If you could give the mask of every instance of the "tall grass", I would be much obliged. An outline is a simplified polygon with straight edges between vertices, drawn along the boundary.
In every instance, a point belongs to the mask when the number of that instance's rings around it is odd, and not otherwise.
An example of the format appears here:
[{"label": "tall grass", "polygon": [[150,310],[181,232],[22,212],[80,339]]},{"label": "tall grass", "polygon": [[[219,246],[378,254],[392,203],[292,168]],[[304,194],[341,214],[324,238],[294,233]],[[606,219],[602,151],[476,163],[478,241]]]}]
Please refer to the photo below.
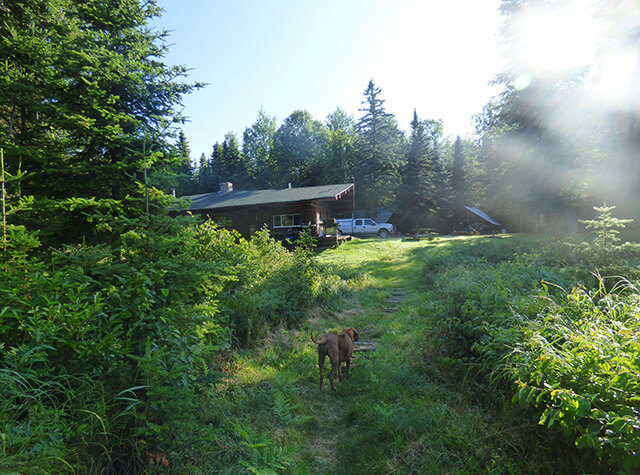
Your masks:
[{"label": "tall grass", "polygon": [[[589,259],[587,251],[598,244],[564,245],[565,256],[561,261],[553,254],[558,247],[552,244],[513,253],[506,247],[501,251],[494,246],[487,259],[478,244],[484,241],[478,240],[475,245],[425,261],[424,267],[425,290],[429,296],[421,310],[428,320],[423,351],[452,374],[487,382],[495,396],[503,395],[537,414],[540,425],[546,427],[549,433],[573,442],[578,449],[583,449],[583,460],[593,459],[592,465],[581,465],[583,469],[636,471],[639,467],[638,446],[640,423],[637,400],[640,352],[636,336],[640,322],[638,311],[639,292],[635,285],[619,278],[602,279],[598,273],[585,280],[586,269],[595,262]],[[628,268],[638,264],[637,253],[632,243],[595,251],[593,257],[600,262],[608,255],[608,268]],[[467,259],[476,252],[476,259]]]}]

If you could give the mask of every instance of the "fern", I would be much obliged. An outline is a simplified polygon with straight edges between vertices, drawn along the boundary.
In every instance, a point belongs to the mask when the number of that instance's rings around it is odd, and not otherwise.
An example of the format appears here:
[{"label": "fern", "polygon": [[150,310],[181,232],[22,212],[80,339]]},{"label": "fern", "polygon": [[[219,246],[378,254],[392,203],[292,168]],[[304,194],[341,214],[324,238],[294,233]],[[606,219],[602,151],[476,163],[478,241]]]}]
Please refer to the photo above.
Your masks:
[{"label": "fern", "polygon": [[286,427],[298,424],[305,421],[304,420],[308,417],[294,413],[298,410],[300,406],[290,401],[285,394],[277,391],[274,401],[273,412],[275,417],[280,424]]},{"label": "fern", "polygon": [[248,471],[255,474],[264,475],[276,474],[278,470],[281,471],[286,470],[293,462],[293,450],[288,447],[275,446],[265,433],[256,433],[250,428],[238,431],[244,439],[241,444],[248,450],[247,458],[251,461],[242,460],[241,464],[246,467]]}]

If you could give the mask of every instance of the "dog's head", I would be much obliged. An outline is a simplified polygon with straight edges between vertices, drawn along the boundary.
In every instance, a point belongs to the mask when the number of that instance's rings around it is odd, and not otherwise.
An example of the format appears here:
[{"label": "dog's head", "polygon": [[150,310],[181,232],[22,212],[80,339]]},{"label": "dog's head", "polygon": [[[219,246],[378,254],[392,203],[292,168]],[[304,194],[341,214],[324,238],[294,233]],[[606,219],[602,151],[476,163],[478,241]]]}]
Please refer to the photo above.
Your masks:
[{"label": "dog's head", "polygon": [[353,341],[358,341],[359,339],[359,335],[355,328],[351,327],[344,329],[344,332],[348,334],[352,340]]}]

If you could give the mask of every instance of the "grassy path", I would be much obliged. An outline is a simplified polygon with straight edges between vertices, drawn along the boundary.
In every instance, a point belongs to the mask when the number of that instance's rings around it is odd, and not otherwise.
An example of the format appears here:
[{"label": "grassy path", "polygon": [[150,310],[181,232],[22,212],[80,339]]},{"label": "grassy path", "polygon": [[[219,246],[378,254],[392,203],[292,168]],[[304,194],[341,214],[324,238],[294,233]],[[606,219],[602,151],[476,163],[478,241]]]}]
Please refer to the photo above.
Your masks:
[{"label": "grassy path", "polygon": [[[417,242],[405,242],[398,239],[354,241],[319,256],[322,262],[355,279],[357,290],[332,310],[312,315],[300,331],[282,331],[258,351],[249,352],[238,360],[229,389],[236,399],[237,406],[251,411],[251,432],[245,445],[254,451],[250,470],[316,474],[389,473],[522,473],[531,473],[531,460],[527,460],[521,435],[536,428],[536,421],[526,421],[522,427],[506,402],[483,399],[483,391],[471,377],[453,381],[441,363],[436,363],[431,342],[426,339],[425,324],[430,302],[427,261],[443,249],[457,245],[458,240],[449,238]],[[317,353],[307,334],[312,328],[317,333],[350,326],[357,328],[362,339],[377,343],[377,351],[356,354],[349,381],[337,382],[337,391],[330,391],[328,381],[321,392],[318,387]],[[265,440],[277,447],[292,448],[285,454],[264,449]]]},{"label": "grassy path", "polygon": [[[328,390],[329,386],[325,385],[323,392],[318,391],[317,398],[312,395],[313,403],[308,406],[307,414],[319,422],[308,433],[302,453],[310,462],[308,468],[311,473],[350,473],[351,469],[347,466],[341,466],[336,454],[340,452],[340,448],[346,445],[356,429],[349,421],[350,417],[347,409],[351,408],[356,400],[354,396],[361,391],[354,392],[350,386],[361,383],[361,379],[354,376],[353,379],[337,384],[341,387],[333,393]],[[378,310],[382,317],[374,322],[367,320],[364,310],[357,301],[351,302],[354,308],[348,309],[352,311],[351,318],[357,323],[360,334],[360,342],[371,343],[377,347],[379,343],[379,337],[384,330],[386,320],[390,319],[404,296],[403,287],[396,287],[392,295],[386,298],[385,307]],[[377,348],[375,352],[367,351],[355,352],[352,363],[352,376],[377,356]],[[377,313],[374,306],[373,313]],[[344,326],[350,325],[346,321]]]},{"label": "grassy path", "polygon": [[[396,403],[385,406],[370,397],[387,386],[382,379],[385,373],[395,379],[405,372],[408,364],[403,355],[404,349],[391,343],[397,337],[404,339],[407,333],[395,316],[407,294],[407,289],[414,289],[418,263],[410,264],[407,253],[416,246],[407,246],[397,240],[385,241],[373,240],[349,244],[350,249],[344,248],[325,253],[321,258],[325,263],[349,270],[359,276],[362,287],[350,301],[332,318],[323,318],[311,323],[316,327],[329,328],[355,326],[358,330],[362,341],[374,343],[377,347],[375,352],[358,352],[353,357],[352,379],[338,384],[338,391],[332,392],[326,388],[311,395],[313,403],[307,407],[307,414],[317,421],[317,425],[307,431],[302,455],[309,462],[307,466],[310,473],[354,473],[353,459],[364,458],[361,469],[383,473],[394,470],[392,464],[384,459],[373,465],[367,463],[374,458],[364,453],[377,448],[367,442],[366,447],[357,447],[357,442],[362,436],[371,435],[370,429],[359,420],[362,413],[370,411],[391,414],[397,409]],[[354,457],[349,451],[359,452]],[[384,361],[399,363],[387,365]]]}]

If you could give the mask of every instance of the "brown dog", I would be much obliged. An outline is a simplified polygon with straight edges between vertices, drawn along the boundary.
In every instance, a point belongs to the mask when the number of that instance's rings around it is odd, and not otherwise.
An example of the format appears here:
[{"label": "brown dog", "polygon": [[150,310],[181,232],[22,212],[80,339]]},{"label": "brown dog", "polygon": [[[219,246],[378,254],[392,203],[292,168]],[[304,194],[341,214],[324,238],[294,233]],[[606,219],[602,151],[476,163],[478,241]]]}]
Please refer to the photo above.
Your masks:
[{"label": "brown dog", "polygon": [[329,377],[332,389],[336,390],[334,382],[337,371],[340,380],[342,381],[342,374],[341,363],[346,361],[346,377],[349,378],[349,374],[351,359],[353,352],[353,342],[359,340],[359,333],[352,327],[346,329],[339,335],[329,332],[324,334],[319,341],[315,340],[312,330],[310,336],[312,341],[318,345],[318,362],[320,374],[320,389],[322,389],[323,381],[323,369],[326,355],[328,355],[332,365],[332,369]]}]

